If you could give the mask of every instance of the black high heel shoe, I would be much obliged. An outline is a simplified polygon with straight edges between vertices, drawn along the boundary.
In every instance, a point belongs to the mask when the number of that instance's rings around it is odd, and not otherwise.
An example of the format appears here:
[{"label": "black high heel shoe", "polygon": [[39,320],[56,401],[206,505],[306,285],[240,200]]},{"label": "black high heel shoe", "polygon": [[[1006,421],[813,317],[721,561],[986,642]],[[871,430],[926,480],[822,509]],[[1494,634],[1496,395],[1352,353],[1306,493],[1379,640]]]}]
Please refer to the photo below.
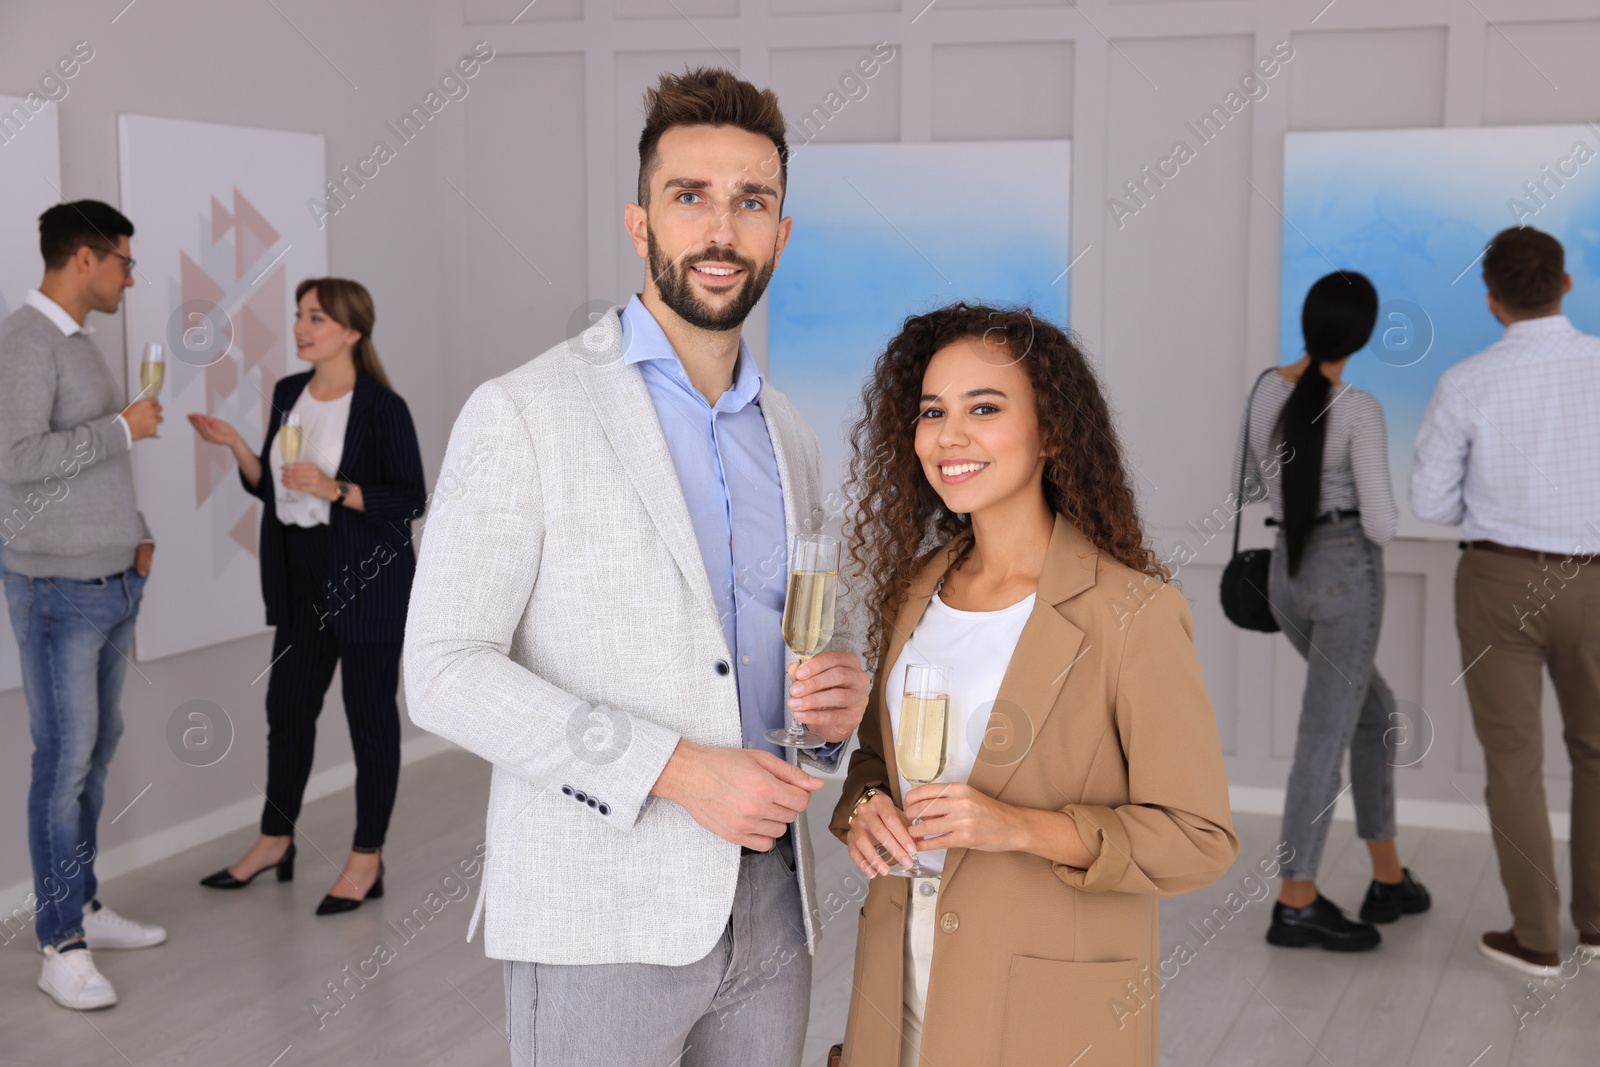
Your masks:
[{"label": "black high heel shoe", "polygon": [[382,898],[384,894],[383,882],[384,866],[381,858],[378,876],[364,897],[359,899],[335,896],[331,894],[326,894],[316,909],[316,915],[320,916],[344,913],[359,908],[364,901]]},{"label": "black high heel shoe", "polygon": [[293,880],[296,845],[292,840],[282,858],[275,864],[260,868],[247,879],[238,879],[225,868],[200,880],[202,886],[221,889],[239,889],[248,885],[263,872],[276,869],[278,882],[288,882]]}]

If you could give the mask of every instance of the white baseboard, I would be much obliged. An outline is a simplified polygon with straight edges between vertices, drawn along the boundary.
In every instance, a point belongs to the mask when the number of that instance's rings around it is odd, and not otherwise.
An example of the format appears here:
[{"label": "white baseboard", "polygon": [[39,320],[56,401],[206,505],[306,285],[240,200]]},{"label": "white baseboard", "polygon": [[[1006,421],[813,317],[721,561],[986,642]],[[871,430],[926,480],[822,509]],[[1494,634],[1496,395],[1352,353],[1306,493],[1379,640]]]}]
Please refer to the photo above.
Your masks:
[{"label": "white baseboard", "polygon": [[[248,798],[180,824],[102,852],[96,861],[97,875],[102,881],[165,859],[193,847],[255,823],[260,817],[260,801]],[[1489,832],[1487,820],[1481,809],[1465,803],[1400,798],[1397,802],[1397,823],[1410,827]],[[1287,792],[1280,788],[1230,785],[1230,806],[1237,813],[1281,815]],[[354,785],[355,771],[353,761],[313,774],[308,782],[304,800],[316,800]],[[402,766],[457,747],[442,738],[426,734],[402,743]],[[0,905],[6,914],[21,906],[33,888],[30,880],[0,890]],[[1553,839],[1564,842],[1570,838],[1570,814],[1562,812],[1549,812]],[[1354,806],[1347,792],[1334,807],[1335,820],[1354,821]]]},{"label": "white baseboard", "polygon": [[[260,819],[261,800],[248,798],[182,823],[102,851],[96,859],[96,875],[102,881],[163,860],[205,842],[257,823]],[[308,780],[303,800],[311,802],[352,786],[355,780],[355,765],[352,761],[314,773]],[[410,739],[401,744],[402,766],[457,747],[443,738],[430,734]],[[0,890],[0,919],[23,906],[34,888],[31,879]]]},{"label": "white baseboard", "polygon": [[[1488,833],[1490,829],[1485,809],[1461,802],[1439,801],[1399,798],[1396,803],[1396,822],[1409,827],[1472,831]],[[1287,791],[1277,788],[1230,785],[1230,806],[1234,812],[1256,814],[1282,815]],[[1570,813],[1551,811],[1549,815],[1553,839],[1564,842],[1570,839]],[[1337,820],[1354,821],[1354,805],[1347,791],[1335,805],[1333,816]]]}]

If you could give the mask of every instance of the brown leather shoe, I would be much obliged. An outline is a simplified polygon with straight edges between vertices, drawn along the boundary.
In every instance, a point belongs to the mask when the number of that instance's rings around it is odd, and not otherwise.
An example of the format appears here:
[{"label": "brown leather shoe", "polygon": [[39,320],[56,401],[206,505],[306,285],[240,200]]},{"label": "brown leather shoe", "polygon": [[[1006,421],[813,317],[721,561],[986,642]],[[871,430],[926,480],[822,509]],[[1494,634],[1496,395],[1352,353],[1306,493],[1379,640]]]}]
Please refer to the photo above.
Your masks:
[{"label": "brown leather shoe", "polygon": [[1527,975],[1540,978],[1553,976],[1559,972],[1560,958],[1557,953],[1540,953],[1525,948],[1519,944],[1511,930],[1501,932],[1487,932],[1482,937],[1479,947],[1481,953],[1492,960]]},{"label": "brown leather shoe", "polygon": [[1581,933],[1579,947],[1581,952],[1590,959],[1600,958],[1600,934]]}]

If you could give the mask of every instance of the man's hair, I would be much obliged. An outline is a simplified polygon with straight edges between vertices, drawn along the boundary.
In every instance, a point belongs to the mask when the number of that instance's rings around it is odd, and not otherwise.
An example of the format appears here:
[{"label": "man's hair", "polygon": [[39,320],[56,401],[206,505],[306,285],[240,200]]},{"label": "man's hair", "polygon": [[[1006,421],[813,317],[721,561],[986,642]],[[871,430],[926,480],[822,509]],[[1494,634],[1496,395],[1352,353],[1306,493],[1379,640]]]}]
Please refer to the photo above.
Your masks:
[{"label": "man's hair", "polygon": [[686,70],[682,75],[662,74],[656,87],[647,89],[644,95],[645,124],[639,142],[638,204],[648,209],[650,184],[658,164],[658,142],[669,128],[694,125],[731,126],[769,138],[775,146],[774,156],[763,161],[761,179],[777,179],[780,196],[779,209],[781,215],[782,195],[786,189],[788,149],[785,137],[785,124],[776,94],[770,89],[761,89],[722,68],[702,67]]},{"label": "man's hair", "polygon": [[100,201],[86,199],[52,206],[39,217],[40,249],[47,270],[55,270],[64,266],[84,244],[92,247],[103,260],[108,251],[115,251],[118,236],[133,237],[134,225],[118,210]]},{"label": "man's hair", "polygon": [[1527,311],[1545,308],[1559,301],[1563,294],[1564,250],[1559,241],[1550,235],[1529,227],[1515,227],[1503,230],[1492,238],[1484,255],[1482,273],[1489,292],[1506,308],[1513,311]]}]

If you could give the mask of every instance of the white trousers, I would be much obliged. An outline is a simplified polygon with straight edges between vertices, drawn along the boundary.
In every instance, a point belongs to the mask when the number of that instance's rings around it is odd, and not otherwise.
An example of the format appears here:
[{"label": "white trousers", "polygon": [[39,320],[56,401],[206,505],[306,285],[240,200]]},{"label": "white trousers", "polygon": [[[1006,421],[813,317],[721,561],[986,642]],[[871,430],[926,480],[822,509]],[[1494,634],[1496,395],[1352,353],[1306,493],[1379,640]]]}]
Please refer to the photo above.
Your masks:
[{"label": "white trousers", "polygon": [[901,1067],[918,1067],[922,1030],[934,942],[937,895],[941,879],[934,877],[913,877],[907,921],[904,955],[904,982]]}]

